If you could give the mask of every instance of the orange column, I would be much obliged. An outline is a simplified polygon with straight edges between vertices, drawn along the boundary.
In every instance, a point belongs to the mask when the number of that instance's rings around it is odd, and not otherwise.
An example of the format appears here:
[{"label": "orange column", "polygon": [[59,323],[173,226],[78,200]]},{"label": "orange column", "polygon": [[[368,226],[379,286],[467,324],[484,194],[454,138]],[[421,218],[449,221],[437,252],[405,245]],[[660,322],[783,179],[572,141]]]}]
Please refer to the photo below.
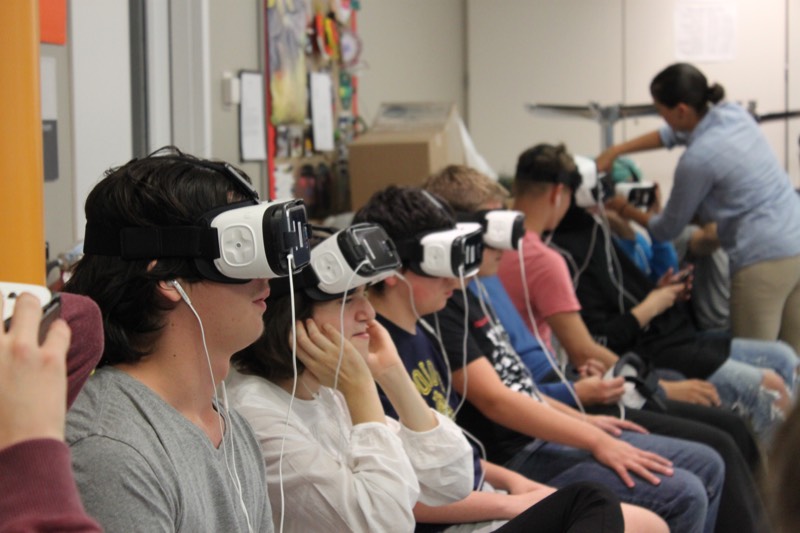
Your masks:
[{"label": "orange column", "polygon": [[44,234],[42,134],[40,100],[39,41],[40,24],[38,0],[1,0],[0,5],[0,109],[0,281],[8,281],[41,284],[45,284],[45,241]]}]

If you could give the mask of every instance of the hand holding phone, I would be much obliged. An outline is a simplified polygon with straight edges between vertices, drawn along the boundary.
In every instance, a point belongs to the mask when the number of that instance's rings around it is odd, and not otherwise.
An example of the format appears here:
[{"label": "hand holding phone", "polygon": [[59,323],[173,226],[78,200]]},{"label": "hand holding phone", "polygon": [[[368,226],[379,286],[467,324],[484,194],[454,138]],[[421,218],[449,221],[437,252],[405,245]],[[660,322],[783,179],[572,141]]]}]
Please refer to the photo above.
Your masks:
[{"label": "hand holding phone", "polygon": [[683,284],[683,290],[677,299],[683,301],[690,300],[693,280],[693,265],[689,264],[688,266],[681,270],[676,274],[672,276],[670,283],[673,284]]},{"label": "hand holding phone", "polygon": [[[37,338],[44,313],[36,296],[32,295],[27,291],[4,293],[0,305],[5,319],[7,310],[6,302],[14,304],[13,315],[4,320],[4,325],[0,333],[0,449],[27,440],[41,438],[63,439],[65,413],[66,409],[65,400],[67,386],[66,371],[66,355],[70,341],[70,329],[64,321],[56,320],[48,330],[41,344]],[[57,309],[59,300],[48,300],[48,309]],[[50,310],[48,320],[52,320],[54,316]]]},{"label": "hand holding phone", "polygon": [[44,341],[48,330],[53,321],[60,316],[60,298],[57,294],[53,295],[46,287],[36,285],[28,284],[4,282],[0,282],[0,293],[2,293],[3,307],[4,331],[8,331],[11,324],[11,318],[14,313],[16,301],[19,295],[25,293],[29,293],[38,298],[42,308],[42,316],[40,321],[39,336],[38,338],[40,346]]}]

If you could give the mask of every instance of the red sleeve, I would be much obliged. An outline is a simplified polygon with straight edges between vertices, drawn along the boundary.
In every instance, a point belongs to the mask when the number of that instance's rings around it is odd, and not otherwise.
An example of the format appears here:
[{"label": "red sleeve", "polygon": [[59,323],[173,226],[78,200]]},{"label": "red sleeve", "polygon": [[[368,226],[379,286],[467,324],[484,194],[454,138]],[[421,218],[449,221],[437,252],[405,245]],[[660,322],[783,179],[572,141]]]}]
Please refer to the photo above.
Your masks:
[{"label": "red sleeve", "polygon": [[99,525],[85,513],[71,469],[69,450],[65,443],[52,439],[35,439],[16,444],[0,451],[0,477],[3,481],[3,491],[0,497],[0,533],[23,533],[52,531],[65,532],[102,532]]},{"label": "red sleeve", "polygon": [[526,257],[526,271],[528,275],[528,287],[539,316],[544,319],[556,314],[566,312],[579,312],[581,307],[576,295],[568,267],[564,259],[558,253],[542,244],[535,257]]},{"label": "red sleeve", "polygon": [[[545,245],[538,236],[528,231],[522,242],[522,251],[525,269],[525,276],[532,309],[537,322],[542,322],[548,317],[560,312],[580,311],[580,305],[577,299],[567,265],[559,254]],[[508,294],[518,311],[523,317],[527,316],[518,251],[509,251],[502,256],[498,274]]]},{"label": "red sleeve", "polygon": [[72,332],[71,342],[67,356],[68,390],[67,405],[71,406],[81,389],[101,358],[104,346],[104,338],[102,316],[99,308],[95,302],[87,297],[75,294],[61,293],[61,316],[68,324]]}]

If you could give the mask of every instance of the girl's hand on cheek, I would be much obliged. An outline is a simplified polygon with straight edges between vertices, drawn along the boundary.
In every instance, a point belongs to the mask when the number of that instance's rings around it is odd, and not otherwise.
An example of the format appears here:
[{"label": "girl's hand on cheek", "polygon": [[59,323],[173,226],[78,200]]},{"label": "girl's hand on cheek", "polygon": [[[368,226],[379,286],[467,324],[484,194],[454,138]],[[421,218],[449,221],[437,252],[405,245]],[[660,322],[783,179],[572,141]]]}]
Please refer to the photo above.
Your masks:
[{"label": "girl's hand on cheek", "polygon": [[376,379],[388,369],[398,366],[403,367],[402,361],[391,337],[387,330],[380,323],[375,320],[371,320],[367,325],[367,331],[370,336],[367,359],[367,363],[372,374]]}]

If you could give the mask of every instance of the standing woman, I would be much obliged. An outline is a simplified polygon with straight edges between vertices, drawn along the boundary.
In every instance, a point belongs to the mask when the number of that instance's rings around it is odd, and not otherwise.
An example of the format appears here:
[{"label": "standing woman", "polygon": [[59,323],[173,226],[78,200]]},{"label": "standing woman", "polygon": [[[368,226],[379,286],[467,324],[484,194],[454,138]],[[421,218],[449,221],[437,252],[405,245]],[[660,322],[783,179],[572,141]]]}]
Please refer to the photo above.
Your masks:
[{"label": "standing woman", "polygon": [[686,148],[676,167],[672,192],[662,213],[658,208],[642,213],[617,197],[609,205],[622,215],[647,227],[655,240],[667,240],[676,237],[689,222],[696,218],[702,223],[717,222],[720,242],[730,259],[731,283],[731,323],[734,336],[770,340],[779,339],[787,342],[800,354],[800,200],[753,117],[737,103],[723,102],[724,90],[717,82],[709,86],[703,73],[690,64],[678,63],[665,68],[651,81],[650,90],[656,109],[668,124],[660,129],[610,147],[597,158],[598,170],[608,170],[615,158],[627,153],[685,144]]}]

